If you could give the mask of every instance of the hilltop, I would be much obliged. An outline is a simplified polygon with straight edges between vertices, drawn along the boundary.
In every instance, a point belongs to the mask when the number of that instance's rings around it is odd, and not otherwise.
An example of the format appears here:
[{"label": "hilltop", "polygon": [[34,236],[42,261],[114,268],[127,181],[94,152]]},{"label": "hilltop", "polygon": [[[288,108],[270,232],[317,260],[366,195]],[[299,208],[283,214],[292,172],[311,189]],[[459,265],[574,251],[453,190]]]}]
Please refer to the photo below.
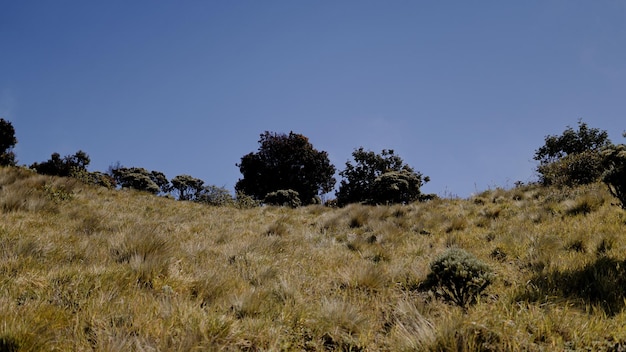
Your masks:
[{"label": "hilltop", "polygon": [[[84,184],[75,179],[40,175],[21,168],[0,168],[0,351],[34,350],[159,351],[209,350],[424,350],[428,351],[571,350],[620,350],[626,348],[626,315],[623,311],[626,294],[626,249],[622,239],[626,225],[626,215],[601,183],[562,189],[534,185],[488,190],[467,199],[436,199],[404,205],[382,206],[350,205],[340,209],[317,205],[295,208],[265,206],[247,209],[211,206],[159,197],[133,190],[114,190]],[[430,264],[449,248],[462,248],[489,266],[496,278],[475,304],[461,308],[420,287],[430,272]]]}]

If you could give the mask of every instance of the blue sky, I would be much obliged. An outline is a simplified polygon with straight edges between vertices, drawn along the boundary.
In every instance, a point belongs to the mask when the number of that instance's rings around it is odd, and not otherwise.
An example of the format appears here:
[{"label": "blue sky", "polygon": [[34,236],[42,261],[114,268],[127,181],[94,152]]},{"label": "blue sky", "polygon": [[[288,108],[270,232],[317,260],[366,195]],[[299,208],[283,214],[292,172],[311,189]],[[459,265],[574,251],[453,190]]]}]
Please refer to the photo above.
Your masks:
[{"label": "blue sky", "polygon": [[620,0],[592,1],[562,0],[494,1],[214,1],[0,1],[0,116],[12,122],[19,141],[15,150],[20,165],[47,160],[54,151],[66,156],[82,149],[91,156],[90,171],[104,171],[115,162],[164,172],[170,178],[185,173],[231,190],[241,174],[235,165],[246,153],[257,150],[259,136],[264,130],[306,134],[316,149],[328,151],[332,163],[340,170],[359,146],[372,150],[393,149],[410,165],[431,178],[423,192],[465,197],[488,188],[513,186],[515,181],[531,181],[535,179],[532,155],[548,134],[558,134],[581,118],[591,126],[606,130],[614,142],[624,142],[621,134],[626,128],[626,2]]}]

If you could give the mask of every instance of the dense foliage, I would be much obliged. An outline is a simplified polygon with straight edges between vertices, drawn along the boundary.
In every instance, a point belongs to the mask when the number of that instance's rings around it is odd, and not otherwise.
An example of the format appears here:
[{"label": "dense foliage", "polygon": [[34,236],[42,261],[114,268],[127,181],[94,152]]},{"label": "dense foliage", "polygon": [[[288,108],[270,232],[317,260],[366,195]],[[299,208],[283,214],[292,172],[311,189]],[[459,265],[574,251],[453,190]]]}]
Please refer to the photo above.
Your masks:
[{"label": "dense foliage", "polygon": [[[606,171],[605,169],[602,179],[607,184],[612,195],[616,197],[620,200],[622,208],[626,209],[626,145],[622,144],[606,149],[603,153]],[[626,132],[624,136],[626,137]]]},{"label": "dense foliage", "polygon": [[420,199],[421,193],[420,188],[424,183],[429,181],[429,177],[424,177],[421,173],[414,171],[412,167],[404,163],[402,159],[391,150],[383,150],[381,154],[377,154],[372,151],[366,151],[361,147],[352,153],[355,165],[348,161],[344,170],[339,173],[345,179],[341,181],[339,190],[336,194],[338,203],[341,206],[351,203],[380,204],[409,203]]},{"label": "dense foliage", "polygon": [[169,192],[169,182],[163,173],[156,171],[149,171],[143,168],[137,167],[132,167],[128,168],[124,167],[119,167],[111,170],[111,172],[118,185],[124,188],[130,188],[148,192],[154,194],[161,192],[165,193]]},{"label": "dense foliage", "polygon": [[594,128],[589,128],[586,123],[579,121],[577,131],[568,126],[561,136],[551,135],[545,137],[545,144],[536,150],[534,159],[540,162],[537,171],[540,177],[540,182],[545,185],[570,186],[588,184],[597,181],[603,173],[602,160],[600,153],[602,149],[611,145],[607,132]]},{"label": "dense foliage", "polygon": [[269,205],[286,206],[293,207],[293,208],[297,207],[301,205],[301,201],[299,197],[298,193],[292,190],[280,190],[268,193],[264,199],[264,203]]},{"label": "dense foliage", "polygon": [[297,193],[304,206],[316,202],[316,196],[330,192],[333,188],[336,182],[333,176],[335,172],[334,166],[330,163],[327,152],[316,150],[305,136],[291,132],[287,134],[272,133],[267,131],[260,136],[258,152],[248,154],[242,157],[238,166],[243,177],[237,182],[235,189],[262,201],[271,192],[290,189]]},{"label": "dense foliage", "polygon": [[448,250],[438,257],[430,266],[431,272],[428,276],[426,283],[426,287],[435,288],[437,293],[445,299],[464,307],[475,302],[483,291],[491,284],[495,277],[490,268],[471,254],[459,248],[453,248]]},{"label": "dense foliage", "polygon": [[185,174],[183,175],[179,175],[175,177],[171,180],[172,186],[172,190],[176,192],[179,200],[191,201],[195,200],[199,196],[203,189],[204,181],[200,179]]},{"label": "dense foliage", "polygon": [[15,159],[15,155],[12,149],[17,143],[17,139],[15,136],[15,130],[10,122],[0,118],[0,166],[12,166],[16,163]]},{"label": "dense foliage", "polygon": [[40,174],[56,176],[62,176],[66,177],[70,176],[74,173],[86,171],[90,161],[89,156],[84,151],[80,150],[73,155],[68,155],[62,158],[59,153],[53,153],[50,159],[44,162],[38,163],[34,163],[29,167],[35,170]]}]

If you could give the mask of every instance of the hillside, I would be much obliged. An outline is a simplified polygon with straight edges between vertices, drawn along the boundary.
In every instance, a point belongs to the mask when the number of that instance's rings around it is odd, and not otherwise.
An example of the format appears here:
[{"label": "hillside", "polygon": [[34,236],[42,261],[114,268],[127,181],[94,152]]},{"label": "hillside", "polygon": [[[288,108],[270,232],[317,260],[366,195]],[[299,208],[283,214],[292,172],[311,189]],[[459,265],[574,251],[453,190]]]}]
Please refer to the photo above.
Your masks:
[{"label": "hillside", "polygon": [[[572,350],[623,350],[626,346],[626,313],[622,312],[626,296],[626,246],[622,240],[626,227],[626,214],[600,183],[567,191],[530,186],[507,190],[488,190],[469,199],[442,199],[402,206],[378,207],[355,205],[337,209],[314,206],[298,208],[263,207],[250,209],[220,208],[152,196],[144,193],[87,186],[73,179],[41,176],[22,169],[0,167],[0,351],[58,350],[62,351],[317,350],[535,351]],[[419,288],[430,271],[430,263],[449,247],[461,247],[491,267],[497,277],[477,303],[463,309]]]}]

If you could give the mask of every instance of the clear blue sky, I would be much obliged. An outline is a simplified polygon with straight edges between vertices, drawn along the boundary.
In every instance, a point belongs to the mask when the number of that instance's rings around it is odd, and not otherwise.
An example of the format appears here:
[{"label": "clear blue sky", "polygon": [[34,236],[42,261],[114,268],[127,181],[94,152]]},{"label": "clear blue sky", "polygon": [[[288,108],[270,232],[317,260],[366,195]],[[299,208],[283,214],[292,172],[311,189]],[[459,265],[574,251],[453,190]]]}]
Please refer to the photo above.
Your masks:
[{"label": "clear blue sky", "polygon": [[316,149],[328,151],[332,163],[341,171],[356,147],[374,150],[393,149],[409,164],[433,180],[422,188],[424,192],[465,197],[474,192],[535,179],[533,154],[548,134],[558,134],[581,118],[591,126],[606,130],[614,142],[623,142],[622,131],[626,129],[626,2],[621,0],[592,1],[562,0],[494,1],[269,1],[21,1],[0,0],[0,116],[13,122],[19,142],[15,150],[20,165],[47,160],[54,151],[66,156],[82,149],[91,156],[90,171],[104,171],[115,162],[164,172],[169,178],[186,173],[231,191],[241,174],[235,165],[244,154],[257,150],[258,137],[264,130],[306,134]]}]

